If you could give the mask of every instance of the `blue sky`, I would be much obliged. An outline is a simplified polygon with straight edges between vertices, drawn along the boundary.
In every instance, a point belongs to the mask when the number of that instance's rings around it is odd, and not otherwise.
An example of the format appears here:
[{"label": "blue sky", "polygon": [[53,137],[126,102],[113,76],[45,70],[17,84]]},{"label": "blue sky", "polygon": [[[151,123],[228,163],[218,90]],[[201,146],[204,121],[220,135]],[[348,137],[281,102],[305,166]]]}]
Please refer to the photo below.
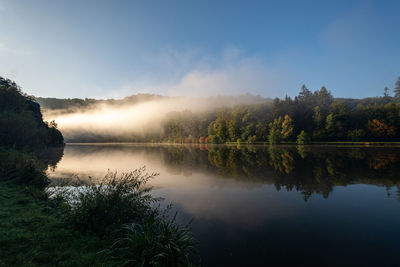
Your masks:
[{"label": "blue sky", "polygon": [[46,1],[0,0],[0,75],[15,80],[28,93],[36,96],[118,98],[137,93],[154,93],[166,95],[204,95],[252,93],[271,97],[297,94],[302,84],[306,84],[309,89],[315,90],[324,85],[337,97],[361,97],[382,95],[384,86],[392,88],[400,72],[400,21],[398,16],[400,1],[200,1],[96,1]]}]

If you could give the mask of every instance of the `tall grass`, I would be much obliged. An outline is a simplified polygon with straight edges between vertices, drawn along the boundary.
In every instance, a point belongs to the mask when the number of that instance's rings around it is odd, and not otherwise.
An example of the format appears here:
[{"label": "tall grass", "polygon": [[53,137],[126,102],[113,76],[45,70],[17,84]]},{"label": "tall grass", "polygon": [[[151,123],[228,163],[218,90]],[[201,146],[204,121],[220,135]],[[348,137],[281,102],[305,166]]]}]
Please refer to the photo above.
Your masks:
[{"label": "tall grass", "polygon": [[188,226],[178,226],[174,217],[170,219],[158,216],[150,216],[143,219],[141,223],[132,223],[124,225],[120,232],[120,237],[116,239],[112,246],[108,249],[104,251],[113,261],[118,266],[190,266],[192,258],[195,254],[194,241],[193,237]]},{"label": "tall grass", "polygon": [[[61,190],[61,195],[66,199],[69,204],[67,212],[67,220],[69,224],[77,228],[97,232],[103,232],[109,230],[126,223],[139,221],[144,216],[148,216],[152,211],[152,205],[159,200],[150,195],[151,187],[146,186],[146,182],[157,175],[156,173],[149,174],[145,172],[145,167],[126,173],[119,175],[115,172],[109,172],[101,181],[94,181],[86,185],[74,187],[74,190]],[[55,194],[59,196],[60,192]]]},{"label": "tall grass", "polygon": [[194,253],[194,246],[195,242],[188,226],[181,226],[177,224],[174,216],[171,220],[167,215],[168,209],[162,209],[159,204],[160,198],[155,198],[150,194],[151,188],[145,184],[158,174],[154,173],[148,174],[144,167],[131,172],[119,175],[115,172],[110,172],[100,181],[76,187],[72,190],[68,188],[55,193],[54,198],[64,199],[66,220],[69,225],[84,231],[89,231],[104,235],[115,239],[110,248],[102,251],[101,255],[106,256],[117,265],[142,266],[185,266],[190,264],[191,257]]},{"label": "tall grass", "polygon": [[8,149],[0,148],[0,181],[10,181],[14,183],[26,186],[32,186],[36,188],[43,188],[48,185],[49,181],[44,171],[46,167],[37,160],[35,156],[30,153],[13,149]]}]

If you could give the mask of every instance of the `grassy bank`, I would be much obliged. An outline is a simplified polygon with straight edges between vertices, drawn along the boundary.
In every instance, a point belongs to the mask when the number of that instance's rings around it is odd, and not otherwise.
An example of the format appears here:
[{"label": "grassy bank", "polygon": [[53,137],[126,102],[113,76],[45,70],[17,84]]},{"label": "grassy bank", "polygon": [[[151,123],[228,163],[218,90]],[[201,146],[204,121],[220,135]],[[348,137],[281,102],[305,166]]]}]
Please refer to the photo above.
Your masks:
[{"label": "grassy bank", "polygon": [[151,187],[146,186],[146,182],[157,174],[147,174],[143,168],[124,174],[110,173],[102,179],[97,179],[92,183],[74,183],[67,186],[57,186],[54,190],[46,189],[49,181],[44,172],[45,165],[31,153],[9,149],[1,149],[0,154],[0,245],[0,266],[114,266],[186,266],[191,264],[190,256],[194,255],[194,242],[189,228],[177,225],[174,219],[168,217],[167,210],[161,209],[158,204],[161,200],[150,196]]},{"label": "grassy bank", "polygon": [[108,245],[109,240],[105,240],[103,237],[92,234],[84,233],[67,227],[63,220],[64,216],[53,204],[51,201],[38,200],[32,192],[32,188],[26,187],[8,182],[0,182],[0,266],[42,266],[46,265],[77,266],[87,266],[100,265],[106,263],[106,259],[100,257],[97,252]]}]

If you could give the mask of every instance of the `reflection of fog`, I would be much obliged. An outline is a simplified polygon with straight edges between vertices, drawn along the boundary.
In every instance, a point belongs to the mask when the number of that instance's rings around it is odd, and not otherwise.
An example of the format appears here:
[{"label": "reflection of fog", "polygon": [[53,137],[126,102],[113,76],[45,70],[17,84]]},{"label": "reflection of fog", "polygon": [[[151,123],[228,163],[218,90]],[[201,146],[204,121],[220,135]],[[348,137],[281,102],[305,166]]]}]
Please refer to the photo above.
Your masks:
[{"label": "reflection of fog", "polygon": [[[283,202],[278,192],[270,185],[266,185],[253,188],[242,188],[239,186],[243,182],[237,182],[240,184],[235,187],[218,187],[198,186],[187,188],[183,190],[172,188],[166,188],[155,190],[154,194],[158,196],[164,197],[169,201],[178,205],[180,209],[189,214],[195,220],[199,219],[206,220],[215,220],[239,226],[243,228],[257,226],[267,220],[273,218],[278,218],[282,219],[283,216],[295,217],[297,213],[296,207],[291,204]],[[295,198],[300,199],[302,198],[290,191],[286,196],[290,198]],[[285,214],[282,213],[282,209],[285,209]]]},{"label": "reflection of fog", "polygon": [[399,149],[381,148],[308,147],[282,146],[257,146],[179,145],[114,144],[101,144],[97,145],[66,145],[64,156],[50,176],[54,178],[64,178],[76,175],[85,180],[90,176],[94,179],[103,177],[108,171],[128,172],[145,165],[148,172],[161,173],[150,183],[156,188],[180,188],[184,190],[191,190],[202,187],[223,189],[228,188],[258,188],[266,184],[274,185],[275,190],[300,192],[306,201],[314,194],[319,194],[326,198],[332,193],[334,186],[352,185],[356,183],[377,185],[389,188],[399,185]]},{"label": "reflection of fog", "polygon": [[[369,247],[379,247],[382,253],[375,253],[380,261],[383,252],[393,255],[398,255],[391,248],[397,249],[400,232],[397,226],[400,222],[398,195],[400,166],[399,161],[400,149],[380,148],[301,147],[235,146],[159,145],[109,145],[67,145],[62,159],[50,176],[61,177],[76,174],[83,176],[102,177],[108,170],[126,172],[145,165],[148,171],[161,173],[149,183],[155,187],[151,194],[166,198],[162,205],[173,204],[173,212],[177,210],[180,223],[193,219],[192,226],[205,266],[265,266],[270,259],[272,266],[281,264],[286,266],[307,265],[313,253],[322,257],[319,266],[325,266],[327,257],[331,260],[343,256],[341,263],[350,258],[358,259],[353,265],[370,262],[365,256]],[[298,259],[302,259],[302,264],[298,264]]]},{"label": "reflection of fog", "polygon": [[[147,172],[152,173],[158,173],[161,174],[149,182],[154,188],[168,187],[186,187],[190,188],[199,186],[231,187],[236,185],[235,180],[219,179],[216,175],[209,171],[203,172],[193,168],[189,165],[182,165],[183,156],[174,147],[170,147],[138,145],[129,146],[113,145],[67,145],[65,149],[65,154],[62,160],[54,171],[50,173],[50,177],[54,179],[61,178],[68,178],[76,176],[83,180],[89,177],[95,180],[104,177],[108,170],[122,172],[128,172],[146,165]],[[258,183],[253,182],[237,185],[245,188],[259,186]],[[206,157],[208,152],[203,152]]]}]

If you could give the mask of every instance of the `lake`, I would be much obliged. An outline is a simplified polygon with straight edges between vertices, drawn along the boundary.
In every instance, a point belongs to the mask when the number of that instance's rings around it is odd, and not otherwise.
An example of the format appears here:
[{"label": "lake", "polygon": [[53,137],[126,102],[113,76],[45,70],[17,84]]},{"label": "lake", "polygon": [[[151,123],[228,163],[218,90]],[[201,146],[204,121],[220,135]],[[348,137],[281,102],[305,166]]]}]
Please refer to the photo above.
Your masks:
[{"label": "lake", "polygon": [[160,173],[149,183],[154,187],[153,194],[165,198],[164,204],[172,203],[181,224],[192,220],[191,227],[199,244],[198,249],[203,266],[272,266],[285,265],[330,266],[400,266],[400,148],[362,146],[358,147],[318,146],[254,146],[180,145],[124,144],[67,144],[60,162],[52,162],[48,175],[55,179],[77,176],[81,179],[103,177],[108,171],[126,172],[143,166],[147,166],[147,171]]}]

